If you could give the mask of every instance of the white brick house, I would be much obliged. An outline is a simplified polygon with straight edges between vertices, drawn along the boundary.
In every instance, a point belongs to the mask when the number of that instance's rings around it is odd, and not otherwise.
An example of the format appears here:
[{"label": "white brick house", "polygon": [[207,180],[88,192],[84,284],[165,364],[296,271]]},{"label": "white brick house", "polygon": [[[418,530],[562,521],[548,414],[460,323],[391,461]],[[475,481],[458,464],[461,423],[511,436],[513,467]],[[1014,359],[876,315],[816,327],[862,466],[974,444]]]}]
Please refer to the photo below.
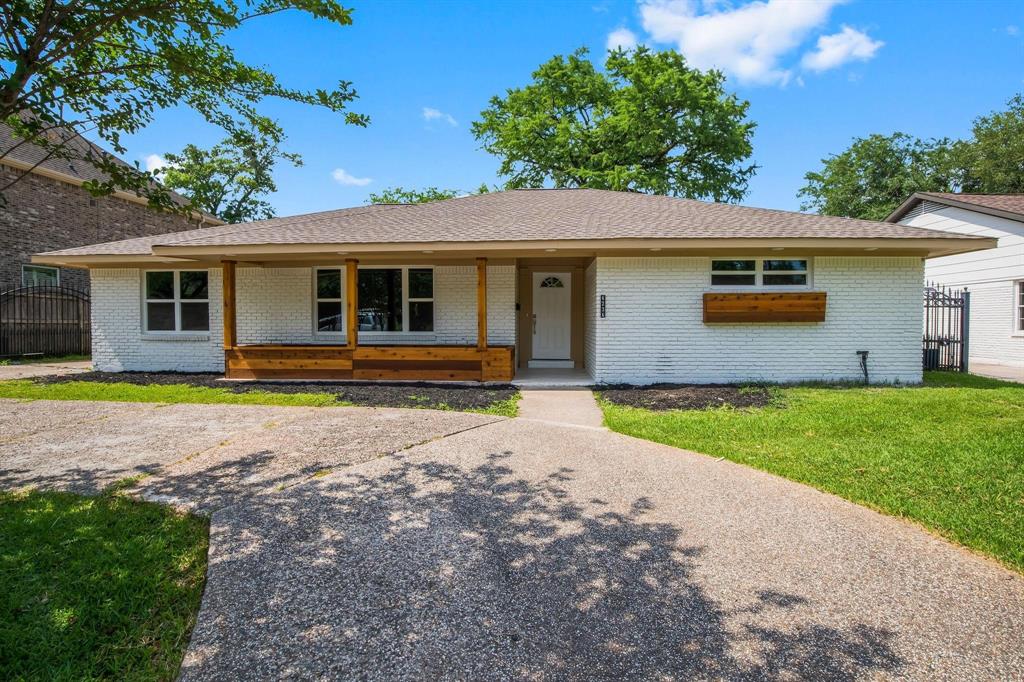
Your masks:
[{"label": "white brick house", "polygon": [[89,268],[93,284],[93,356],[96,369],[115,371],[167,370],[224,372],[233,379],[385,379],[505,381],[558,370],[597,383],[711,382],[861,380],[863,350],[871,382],[921,381],[921,300],[925,257],[972,252],[994,246],[994,239],[896,225],[599,190],[518,190],[417,205],[371,206],[110,243],[37,255],[38,262]]},{"label": "white brick house", "polygon": [[986,237],[997,240],[996,248],[977,253],[954,254],[928,259],[925,266],[926,281],[954,288],[967,288],[970,292],[970,324],[969,363],[976,365],[992,365],[1006,369],[999,374],[1024,380],[1024,195],[984,195],[937,193],[917,193],[901,205],[887,220],[901,224],[950,233]]}]

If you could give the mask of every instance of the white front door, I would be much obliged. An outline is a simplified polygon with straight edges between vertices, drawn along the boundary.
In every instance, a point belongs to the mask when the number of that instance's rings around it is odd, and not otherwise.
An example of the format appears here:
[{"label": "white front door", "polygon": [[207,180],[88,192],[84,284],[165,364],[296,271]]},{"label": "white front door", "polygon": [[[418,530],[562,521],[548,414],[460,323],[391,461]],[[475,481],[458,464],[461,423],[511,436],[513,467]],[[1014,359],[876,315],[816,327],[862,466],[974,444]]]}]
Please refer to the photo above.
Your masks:
[{"label": "white front door", "polygon": [[568,361],[571,354],[571,272],[533,272],[533,313],[532,352],[533,360]]}]

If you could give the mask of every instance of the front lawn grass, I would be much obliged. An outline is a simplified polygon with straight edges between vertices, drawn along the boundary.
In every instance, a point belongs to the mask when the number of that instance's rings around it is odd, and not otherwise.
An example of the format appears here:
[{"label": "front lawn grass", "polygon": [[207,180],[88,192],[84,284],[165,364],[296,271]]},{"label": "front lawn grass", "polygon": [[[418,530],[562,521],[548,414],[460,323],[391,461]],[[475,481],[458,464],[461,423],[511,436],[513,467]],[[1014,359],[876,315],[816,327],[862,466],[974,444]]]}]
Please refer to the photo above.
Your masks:
[{"label": "front lawn grass", "polygon": [[[135,402],[258,405],[295,406],[352,406],[351,402],[339,401],[333,393],[289,393],[265,391],[234,392],[228,388],[197,386],[182,384],[158,384],[106,383],[86,381],[71,381],[56,383],[40,383],[30,380],[10,380],[0,382],[0,398],[35,400],[39,399]],[[518,395],[510,399],[497,401],[483,408],[464,410],[471,412],[513,417],[517,414]],[[424,405],[433,409],[452,409],[444,404]],[[415,393],[416,388],[410,388],[411,393]]]},{"label": "front lawn grass", "polygon": [[601,402],[607,426],[615,431],[747,464],[813,486],[886,513],[915,520],[950,539],[997,558],[1024,573],[1024,386],[976,376],[927,372],[924,387],[860,387],[812,386],[776,388],[776,401],[766,408],[655,412]]},{"label": "front lawn grass", "polygon": [[208,529],[206,520],[110,492],[91,498],[65,492],[0,492],[0,680],[54,680],[117,679],[170,680],[176,677],[198,609],[205,579]]}]

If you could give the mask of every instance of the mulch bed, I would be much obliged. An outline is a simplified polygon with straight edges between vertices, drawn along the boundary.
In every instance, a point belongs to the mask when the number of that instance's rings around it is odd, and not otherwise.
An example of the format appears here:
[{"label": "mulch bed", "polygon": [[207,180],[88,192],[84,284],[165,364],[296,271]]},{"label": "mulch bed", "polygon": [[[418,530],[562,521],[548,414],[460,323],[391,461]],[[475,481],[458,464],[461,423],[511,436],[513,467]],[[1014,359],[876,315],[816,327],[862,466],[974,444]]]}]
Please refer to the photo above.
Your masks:
[{"label": "mulch bed", "polygon": [[772,401],[772,392],[766,387],[759,386],[658,384],[647,386],[617,386],[601,389],[600,394],[604,399],[614,404],[658,411],[677,410],[699,410],[716,407],[729,406],[737,408],[764,407]]},{"label": "mulch bed", "polygon": [[445,407],[456,410],[485,409],[498,402],[512,398],[518,391],[512,386],[472,386],[454,385],[450,386],[418,382],[378,384],[374,383],[334,382],[223,382],[223,374],[213,373],[147,372],[94,372],[71,375],[36,377],[35,382],[45,384],[88,381],[102,383],[128,383],[138,385],[184,385],[224,389],[237,393],[257,391],[276,393],[321,393],[334,394],[337,400],[365,406],[390,407]]}]

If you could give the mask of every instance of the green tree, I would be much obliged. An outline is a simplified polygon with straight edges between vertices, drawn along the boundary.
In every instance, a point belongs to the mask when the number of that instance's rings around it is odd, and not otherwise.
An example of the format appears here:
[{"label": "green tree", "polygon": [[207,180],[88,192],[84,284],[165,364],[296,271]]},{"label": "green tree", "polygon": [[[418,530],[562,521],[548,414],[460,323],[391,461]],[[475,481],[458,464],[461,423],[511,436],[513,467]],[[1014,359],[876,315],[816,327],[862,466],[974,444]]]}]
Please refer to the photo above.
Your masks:
[{"label": "green tree", "polygon": [[963,191],[985,193],[1024,193],[1024,98],[1019,93],[1007,102],[1007,110],[976,118],[973,127],[973,139],[957,146],[958,162],[964,171]]},{"label": "green tree", "polygon": [[849,149],[822,159],[823,169],[805,174],[806,185],[797,194],[804,199],[800,209],[816,211],[820,214],[882,220],[915,191],[954,191],[963,175],[958,168],[956,146],[947,139],[921,140],[904,133],[898,132],[888,136],[876,134],[854,140]]},{"label": "green tree", "polygon": [[440,189],[436,187],[429,187],[421,189],[409,189],[399,186],[385,188],[379,193],[370,193],[367,202],[371,204],[417,204],[449,199],[459,196],[486,193],[490,191],[486,184],[482,184],[473,192],[464,192],[454,189]]},{"label": "green tree", "polygon": [[528,86],[508,90],[504,97],[494,96],[471,130],[485,150],[501,158],[499,174],[507,178],[507,188],[539,187],[551,182],[555,187],[585,187],[646,192],[725,201],[740,201],[757,166],[745,163],[752,151],[751,138],[755,124],[746,119],[749,104],[724,91],[724,76],[718,70],[704,72],[690,67],[676,51],[656,52],[640,47],[630,51],[609,51],[604,72],[597,70],[582,48],[567,57],[557,56],[539,67]]},{"label": "green tree", "polygon": [[[88,183],[87,188],[95,194],[108,194],[120,188],[149,198],[151,206],[175,208],[167,192],[148,174],[99,152],[93,146],[72,143],[83,135],[95,135],[123,155],[122,136],[144,128],[161,108],[185,105],[230,134],[259,127],[258,105],[266,98],[278,98],[340,112],[357,96],[349,83],[342,80],[335,89],[297,90],[284,86],[271,71],[238,60],[228,41],[231,33],[251,20],[294,9],[343,26],[351,23],[351,12],[333,0],[191,0],[185,3],[162,0],[18,0],[0,4],[0,119],[12,127],[17,137],[45,148],[48,155],[79,160],[93,165],[107,175],[107,181]],[[367,117],[346,111],[346,122],[365,126]]]},{"label": "green tree", "polygon": [[295,166],[302,166],[301,158],[298,154],[281,151],[280,145],[284,137],[279,127],[271,121],[264,121],[260,128],[250,131],[238,131],[207,151],[189,143],[180,153],[169,153],[164,156],[167,165],[163,170],[161,180],[164,186],[177,191],[190,201],[192,208],[214,215],[229,223],[235,223],[274,217],[274,209],[265,197],[278,189],[271,173],[279,160],[288,162]]}]

